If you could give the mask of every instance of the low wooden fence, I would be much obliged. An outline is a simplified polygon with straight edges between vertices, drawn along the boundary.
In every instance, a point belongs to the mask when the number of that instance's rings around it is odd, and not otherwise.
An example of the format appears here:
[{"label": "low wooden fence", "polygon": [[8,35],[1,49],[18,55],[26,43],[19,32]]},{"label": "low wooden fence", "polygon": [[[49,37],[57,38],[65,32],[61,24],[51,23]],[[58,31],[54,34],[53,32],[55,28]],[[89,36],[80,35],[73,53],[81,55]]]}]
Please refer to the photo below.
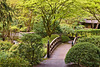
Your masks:
[{"label": "low wooden fence", "polygon": [[47,49],[47,58],[50,58],[51,55],[55,49],[60,43],[61,45],[61,37],[59,37],[55,38],[50,44],[48,40]]}]

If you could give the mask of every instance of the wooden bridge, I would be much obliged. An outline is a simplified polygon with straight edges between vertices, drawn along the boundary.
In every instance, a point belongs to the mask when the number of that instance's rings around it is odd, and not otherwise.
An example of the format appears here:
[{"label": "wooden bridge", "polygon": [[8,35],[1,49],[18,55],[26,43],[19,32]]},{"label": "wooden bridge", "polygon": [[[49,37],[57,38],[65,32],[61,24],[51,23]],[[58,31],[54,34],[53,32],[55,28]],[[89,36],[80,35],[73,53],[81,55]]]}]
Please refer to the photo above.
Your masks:
[{"label": "wooden bridge", "polygon": [[[73,64],[65,64],[64,60],[67,53],[71,47],[72,45],[72,41],[69,41],[68,43],[61,43],[61,38],[60,37],[56,38],[49,44],[49,42],[48,42],[48,47],[47,48],[49,49],[47,50],[47,56],[48,58],[42,62],[39,65],[36,66],[33,66],[33,67],[78,67],[75,65],[73,66]],[[58,45],[60,45],[58,46]],[[57,48],[56,48],[57,47]],[[56,48],[56,49],[55,48]]]}]

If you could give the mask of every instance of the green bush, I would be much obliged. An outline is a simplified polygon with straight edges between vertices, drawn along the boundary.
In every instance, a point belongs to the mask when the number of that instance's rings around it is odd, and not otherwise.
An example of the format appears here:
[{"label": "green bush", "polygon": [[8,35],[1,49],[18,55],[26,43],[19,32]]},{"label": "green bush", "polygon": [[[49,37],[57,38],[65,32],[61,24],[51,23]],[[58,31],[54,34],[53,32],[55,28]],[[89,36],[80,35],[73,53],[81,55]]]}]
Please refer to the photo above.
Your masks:
[{"label": "green bush", "polygon": [[28,67],[29,66],[29,62],[24,60],[24,59],[19,57],[19,56],[14,57],[10,57],[8,52],[0,52],[0,67]]},{"label": "green bush", "polygon": [[20,45],[19,43],[19,49],[18,47],[20,57],[21,57],[25,59],[30,62],[31,65],[39,63],[42,59],[44,54],[44,47],[42,43],[41,42],[41,36],[36,34],[26,34],[20,39],[23,41]]},{"label": "green bush", "polygon": [[83,37],[88,36],[96,35],[100,35],[100,29],[83,29],[79,30],[75,30],[75,31],[78,35],[79,36]]},{"label": "green bush", "polygon": [[19,49],[19,45],[13,45],[9,50],[10,53],[14,56],[18,55],[19,52],[18,47]]},{"label": "green bush", "polygon": [[100,49],[100,36],[93,36],[89,37],[80,38],[76,41],[79,43],[80,42],[89,42],[99,47]]},{"label": "green bush", "polygon": [[65,61],[66,65],[68,63],[74,62],[73,63],[77,64],[88,67],[98,67],[100,64],[100,51],[98,47],[97,47],[91,43],[85,42],[81,42],[83,43],[78,43],[69,50],[66,56]]},{"label": "green bush", "polygon": [[0,41],[0,67],[28,67],[29,66],[29,62],[25,59],[22,57],[20,57],[18,47],[19,49],[19,45],[14,45],[9,42],[5,41]]},{"label": "green bush", "polygon": [[34,27],[34,32],[38,34],[43,37],[47,36],[46,31],[44,27],[42,20],[41,22],[34,23],[33,29]]},{"label": "green bush", "polygon": [[41,41],[41,39],[42,39],[40,35],[34,33],[32,34],[23,34],[22,38],[20,39],[24,42],[29,44],[33,44],[32,43]]},{"label": "green bush", "polygon": [[68,36],[64,35],[61,36],[61,41],[64,43],[69,41],[70,39]]},{"label": "green bush", "polygon": [[85,26],[78,23],[79,22],[74,22],[73,24],[72,22],[72,27],[77,30],[84,29],[85,27]]},{"label": "green bush", "polygon": [[61,25],[58,25],[55,29],[54,34],[62,34],[63,33],[61,29]]},{"label": "green bush", "polygon": [[66,24],[61,24],[60,27],[63,34],[65,35],[69,33],[72,33],[70,34],[74,33],[74,29],[70,26]]},{"label": "green bush", "polygon": [[[44,26],[43,21],[38,22],[34,23],[34,24],[33,28],[35,33],[38,34],[44,38],[44,37],[48,36],[46,30]],[[57,26],[54,31],[52,28],[55,26],[53,24],[52,26],[51,24],[50,29],[53,30],[53,34],[57,34],[55,33],[59,34],[63,32],[62,31],[60,25],[57,25]],[[60,22],[56,21],[55,20],[55,24],[58,24]]]},{"label": "green bush", "polygon": [[27,29],[27,27],[24,27],[20,29],[21,32],[25,32]]},{"label": "green bush", "polygon": [[20,31],[20,29],[16,26],[12,26],[11,25],[10,30],[15,33]]},{"label": "green bush", "polygon": [[42,38],[42,43],[46,45],[47,45],[49,39],[49,42],[53,42],[51,41],[53,40],[57,37],[59,37],[59,35],[57,34],[52,34],[51,37],[48,36],[44,38]]},{"label": "green bush", "polygon": [[0,41],[0,51],[6,51],[10,49],[10,48],[13,44],[11,42],[5,41]]},{"label": "green bush", "polygon": [[0,40],[2,40],[2,33],[0,33]]}]

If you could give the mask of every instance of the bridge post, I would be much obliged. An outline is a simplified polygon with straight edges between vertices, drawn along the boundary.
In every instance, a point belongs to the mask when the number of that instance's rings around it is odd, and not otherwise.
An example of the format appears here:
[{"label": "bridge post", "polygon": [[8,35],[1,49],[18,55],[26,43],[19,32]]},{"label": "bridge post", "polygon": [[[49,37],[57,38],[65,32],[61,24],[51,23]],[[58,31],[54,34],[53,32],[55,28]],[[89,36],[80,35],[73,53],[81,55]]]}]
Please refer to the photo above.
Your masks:
[{"label": "bridge post", "polygon": [[50,46],[49,41],[48,39],[47,50],[47,58],[50,58],[50,52],[49,54],[50,48],[49,44]]},{"label": "bridge post", "polygon": [[72,48],[74,45],[73,40],[72,42]]},{"label": "bridge post", "polygon": [[75,36],[77,37],[77,32]]}]

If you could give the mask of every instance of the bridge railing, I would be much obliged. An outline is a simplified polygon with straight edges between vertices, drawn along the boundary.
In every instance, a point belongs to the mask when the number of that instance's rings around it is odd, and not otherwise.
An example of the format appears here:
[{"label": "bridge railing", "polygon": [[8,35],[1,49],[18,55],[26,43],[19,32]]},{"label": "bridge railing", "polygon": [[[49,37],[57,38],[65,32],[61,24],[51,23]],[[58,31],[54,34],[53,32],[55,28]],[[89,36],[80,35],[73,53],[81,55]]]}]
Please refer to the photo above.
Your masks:
[{"label": "bridge railing", "polygon": [[77,38],[76,36],[72,42],[72,46],[74,46],[76,43]]},{"label": "bridge railing", "polygon": [[73,47],[76,43],[77,37],[78,39],[77,32],[74,39],[72,42],[72,45]]},{"label": "bridge railing", "polygon": [[47,58],[50,58],[51,55],[55,49],[61,42],[61,37],[59,37],[55,38],[50,44],[48,40],[47,49]]}]

